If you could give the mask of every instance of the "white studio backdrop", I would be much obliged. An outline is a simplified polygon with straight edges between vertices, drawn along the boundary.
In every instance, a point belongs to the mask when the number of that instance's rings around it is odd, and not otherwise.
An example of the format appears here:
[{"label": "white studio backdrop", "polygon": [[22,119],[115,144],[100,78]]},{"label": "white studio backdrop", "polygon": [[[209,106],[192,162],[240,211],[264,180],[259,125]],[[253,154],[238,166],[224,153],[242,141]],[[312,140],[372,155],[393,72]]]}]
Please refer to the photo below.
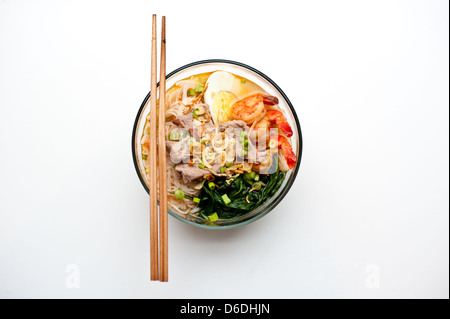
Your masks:
[{"label": "white studio backdrop", "polygon": [[[186,1],[1,1],[0,11],[0,298],[449,298],[449,89],[449,1],[211,1],[196,4]],[[149,89],[151,14],[167,15],[167,72],[194,61],[212,58],[235,60],[253,66],[272,78],[283,89],[295,107],[303,130],[304,150],[299,176],[288,195],[274,211],[249,226],[227,231],[205,231],[169,218],[169,284],[149,282],[148,197],[136,175],[131,156],[131,133],[137,110]]]}]

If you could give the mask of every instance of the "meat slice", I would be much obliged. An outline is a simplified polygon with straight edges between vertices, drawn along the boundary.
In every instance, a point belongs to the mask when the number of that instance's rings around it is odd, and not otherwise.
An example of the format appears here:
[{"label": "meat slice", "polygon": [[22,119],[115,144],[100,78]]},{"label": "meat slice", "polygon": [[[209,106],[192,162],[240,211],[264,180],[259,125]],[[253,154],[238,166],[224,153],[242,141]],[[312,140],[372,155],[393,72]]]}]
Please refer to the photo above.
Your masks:
[{"label": "meat slice", "polygon": [[188,164],[182,163],[184,164],[178,164],[175,168],[176,171],[180,172],[182,176],[183,182],[187,184],[197,180],[201,178],[206,175],[210,174],[211,173],[207,170],[202,169],[195,165],[192,166]]},{"label": "meat slice", "polygon": [[166,140],[165,142],[166,146],[166,150],[170,155],[171,150],[176,143],[179,143],[176,141]]},{"label": "meat slice", "polygon": [[185,163],[189,162],[190,158],[190,152],[189,147],[186,140],[183,140],[179,141],[166,141],[166,149],[172,163],[177,164],[182,162]]},{"label": "meat slice", "polygon": [[231,121],[219,124],[219,130],[222,132],[226,131],[227,129],[238,130],[242,130],[247,131],[248,127],[246,123],[244,121],[240,120],[235,120]]},{"label": "meat slice", "polygon": [[174,124],[186,129],[189,130],[190,133],[193,134],[193,122],[194,120],[193,115],[193,111],[190,112],[182,115],[176,118],[172,121]]},{"label": "meat slice", "polygon": [[267,156],[270,156],[270,152],[264,148],[259,149],[251,148],[250,149],[248,153],[248,159],[249,163],[260,164],[266,161],[267,160]]}]

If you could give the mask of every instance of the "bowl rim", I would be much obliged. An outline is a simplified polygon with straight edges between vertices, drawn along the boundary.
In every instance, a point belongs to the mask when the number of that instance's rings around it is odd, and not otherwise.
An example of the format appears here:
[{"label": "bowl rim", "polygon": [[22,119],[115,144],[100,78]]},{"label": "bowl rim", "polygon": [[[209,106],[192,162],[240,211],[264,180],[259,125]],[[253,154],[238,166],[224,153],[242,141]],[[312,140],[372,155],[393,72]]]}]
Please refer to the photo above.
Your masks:
[{"label": "bowl rim", "polygon": [[[250,70],[263,78],[267,81],[279,92],[286,102],[294,118],[295,123],[298,129],[298,138],[299,146],[298,161],[290,179],[280,194],[275,204],[269,207],[261,213],[239,223],[235,224],[219,226],[214,226],[196,223],[188,220],[179,216],[168,209],[168,213],[173,217],[183,222],[199,228],[208,229],[218,229],[220,230],[236,228],[242,226],[247,225],[261,218],[266,215],[276,207],[284,198],[292,186],[298,174],[303,154],[303,136],[299,120],[296,112],[291,102],[282,89],[269,77],[260,71],[246,64],[232,60],[220,59],[207,59],[189,63],[174,70],[166,75],[166,79],[167,79],[181,71],[191,67],[203,64],[216,63],[222,63],[235,65]],[[150,96],[150,90],[139,108],[133,127],[132,136],[132,153],[135,169],[140,181],[147,193],[149,193],[149,190],[143,176],[140,174],[139,165],[137,158],[137,152],[135,146],[135,138],[141,113],[145,107]],[[159,81],[156,85],[159,86]]]}]

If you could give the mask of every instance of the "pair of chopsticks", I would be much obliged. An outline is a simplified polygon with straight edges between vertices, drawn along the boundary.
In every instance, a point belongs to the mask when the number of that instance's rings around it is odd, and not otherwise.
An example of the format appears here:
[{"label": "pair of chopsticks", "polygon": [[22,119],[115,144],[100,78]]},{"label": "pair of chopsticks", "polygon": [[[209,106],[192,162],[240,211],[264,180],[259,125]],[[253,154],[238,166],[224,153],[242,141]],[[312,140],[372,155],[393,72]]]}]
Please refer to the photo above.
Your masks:
[{"label": "pair of chopsticks", "polygon": [[[154,13],[152,23],[152,43],[151,66],[150,127],[150,150],[149,154],[150,172],[150,183],[149,187],[150,199],[150,272],[152,281],[159,280],[164,282],[168,282],[168,255],[167,190],[166,156],[165,135],[165,116],[166,64],[166,55],[165,16],[162,17],[161,42],[160,71],[159,98],[159,109],[157,105],[157,49],[156,16]],[[159,166],[159,219],[158,212],[157,193],[158,189],[157,176],[157,166]],[[157,152],[159,156],[157,160]]]}]

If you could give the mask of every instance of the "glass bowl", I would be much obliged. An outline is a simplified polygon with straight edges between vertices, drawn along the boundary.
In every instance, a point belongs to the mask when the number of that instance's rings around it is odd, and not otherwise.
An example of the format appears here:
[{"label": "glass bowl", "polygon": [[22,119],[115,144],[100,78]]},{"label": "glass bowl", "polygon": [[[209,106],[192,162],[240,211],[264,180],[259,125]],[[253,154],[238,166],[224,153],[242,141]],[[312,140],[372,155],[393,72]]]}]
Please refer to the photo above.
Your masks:
[{"label": "glass bowl", "polygon": [[[229,229],[248,224],[266,215],[275,208],[289,191],[297,175],[300,166],[302,154],[302,137],[300,124],[295,111],[291,103],[288,98],[278,85],[261,72],[247,65],[238,62],[226,60],[215,59],[194,62],[181,67],[166,75],[166,89],[170,88],[178,81],[193,75],[220,70],[227,71],[245,78],[253,82],[270,94],[278,97],[280,107],[284,112],[293,130],[293,135],[291,138],[292,147],[297,156],[297,161],[296,166],[287,173],[284,182],[275,194],[262,205],[244,215],[231,219],[222,219],[215,222],[216,225],[210,225],[202,223],[194,218],[188,219],[169,210],[169,214],[177,219],[194,226],[207,229]],[[140,141],[146,120],[146,116],[149,114],[150,106],[149,100],[150,92],[148,92],[140,107],[133,127],[132,144],[132,154],[135,167],[139,178],[146,191],[149,192],[148,183],[142,158]]]}]

